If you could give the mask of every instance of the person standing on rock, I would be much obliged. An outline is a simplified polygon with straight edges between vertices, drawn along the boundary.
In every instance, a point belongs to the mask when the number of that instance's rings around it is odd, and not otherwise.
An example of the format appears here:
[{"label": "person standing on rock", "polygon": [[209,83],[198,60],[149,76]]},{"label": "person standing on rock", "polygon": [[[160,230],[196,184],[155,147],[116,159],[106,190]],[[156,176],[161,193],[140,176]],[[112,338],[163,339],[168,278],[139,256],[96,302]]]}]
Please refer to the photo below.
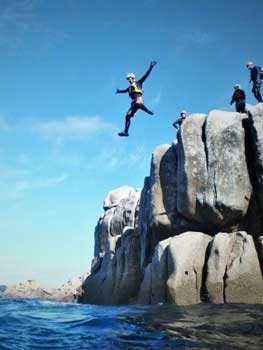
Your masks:
[{"label": "person standing on rock", "polygon": [[131,120],[131,118],[135,116],[136,112],[140,109],[151,115],[155,114],[147,108],[144,104],[143,97],[142,99],[143,91],[142,86],[144,82],[151,72],[153,68],[156,64],[158,62],[154,61],[151,61],[150,66],[146,73],[138,80],[136,81],[136,77],[134,73],[128,73],[126,77],[130,84],[131,85],[127,88],[122,90],[118,89],[117,89],[116,93],[129,93],[129,95],[132,100],[130,107],[125,117],[125,126],[124,131],[123,131],[117,134],[120,136],[129,136],[128,131],[130,126]]},{"label": "person standing on rock", "polygon": [[179,126],[180,128],[186,118],[188,114],[185,110],[184,110],[180,112],[180,118],[177,119],[172,125],[177,129],[179,129]]},{"label": "person standing on rock", "polygon": [[247,67],[250,71],[250,83],[252,80],[253,85],[252,90],[252,92],[257,100],[257,101],[261,103],[262,101],[261,90],[260,92],[261,86],[261,81],[263,78],[263,73],[261,69],[261,67],[257,66],[256,67],[252,61],[248,61],[246,65]]},{"label": "person standing on rock", "polygon": [[247,112],[246,111],[246,97],[245,92],[241,89],[241,85],[239,84],[235,84],[234,87],[234,92],[232,96],[232,98],[230,102],[231,106],[235,101],[236,107],[236,112],[243,113]]}]

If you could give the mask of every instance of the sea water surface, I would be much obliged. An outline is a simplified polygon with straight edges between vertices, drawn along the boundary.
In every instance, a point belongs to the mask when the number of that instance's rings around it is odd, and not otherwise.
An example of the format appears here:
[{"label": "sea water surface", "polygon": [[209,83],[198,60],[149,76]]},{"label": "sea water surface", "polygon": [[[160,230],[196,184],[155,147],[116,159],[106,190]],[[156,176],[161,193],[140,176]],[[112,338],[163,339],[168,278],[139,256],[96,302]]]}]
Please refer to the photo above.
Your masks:
[{"label": "sea water surface", "polygon": [[244,349],[248,350],[263,349],[263,305],[222,305],[202,304],[184,307],[171,305],[111,307],[63,303],[53,301],[22,299],[0,299],[0,349],[24,350],[39,349],[63,349],[67,350],[90,349],[132,350],[149,349],[153,350],[184,349],[225,349]]}]

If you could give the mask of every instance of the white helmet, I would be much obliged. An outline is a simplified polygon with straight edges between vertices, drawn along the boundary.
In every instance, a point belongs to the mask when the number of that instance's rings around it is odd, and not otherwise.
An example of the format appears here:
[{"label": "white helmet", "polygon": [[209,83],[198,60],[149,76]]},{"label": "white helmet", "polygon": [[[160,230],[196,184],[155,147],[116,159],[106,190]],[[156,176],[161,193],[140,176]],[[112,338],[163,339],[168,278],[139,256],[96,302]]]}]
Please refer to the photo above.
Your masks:
[{"label": "white helmet", "polygon": [[134,73],[128,73],[126,77],[126,79],[130,78],[135,79],[135,77],[136,77]]},{"label": "white helmet", "polygon": [[234,87],[234,89],[241,89],[241,85],[239,84],[235,84]]},{"label": "white helmet", "polygon": [[255,64],[251,61],[248,61],[246,64],[247,67],[253,66]]},{"label": "white helmet", "polygon": [[188,112],[187,114],[187,111],[183,110],[180,112],[181,117],[183,115],[187,116]]}]

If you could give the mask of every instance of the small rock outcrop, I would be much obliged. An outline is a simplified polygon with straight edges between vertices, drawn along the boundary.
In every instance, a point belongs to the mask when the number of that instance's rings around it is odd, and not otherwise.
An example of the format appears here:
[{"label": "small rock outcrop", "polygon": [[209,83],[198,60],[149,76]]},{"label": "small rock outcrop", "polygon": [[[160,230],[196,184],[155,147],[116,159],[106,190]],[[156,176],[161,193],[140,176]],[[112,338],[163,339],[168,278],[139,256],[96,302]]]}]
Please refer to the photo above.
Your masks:
[{"label": "small rock outcrop", "polygon": [[263,103],[255,106],[247,106],[248,113],[244,114],[214,110],[207,114],[194,114],[185,119],[177,138],[171,145],[159,145],[153,153],[150,174],[145,179],[142,192],[125,186],[111,192],[104,201],[104,214],[99,220],[95,232],[95,252],[90,275],[83,284],[82,302],[101,304],[122,304],[134,302],[148,304],[154,304],[162,302],[184,305],[202,302],[225,303],[263,303],[263,282],[262,277],[263,263]]},{"label": "small rock outcrop", "polygon": [[[100,218],[95,231],[95,246],[94,257],[90,274],[82,287],[84,291],[81,301],[97,304],[119,304],[126,303],[127,298],[131,299],[136,297],[142,277],[140,267],[140,238],[137,230],[134,229],[137,218],[138,210],[138,204],[141,192],[130,187],[124,186],[109,193],[104,202],[104,215]],[[84,287],[88,284],[88,288]]]},{"label": "small rock outcrop", "polygon": [[21,298],[45,298],[49,296],[49,293],[44,289],[34,280],[29,280],[23,283],[22,282],[8,287],[3,294],[4,297]]},{"label": "small rock outcrop", "polygon": [[263,285],[262,275],[253,237],[245,232],[236,232],[234,233],[218,233],[214,238],[212,242],[210,255],[207,264],[207,273],[206,286],[209,300],[215,303],[220,303],[224,302],[231,303],[241,303],[245,301],[248,303],[262,303]]},{"label": "small rock outcrop", "polygon": [[1,297],[7,288],[7,286],[5,285],[0,285],[0,297]]},{"label": "small rock outcrop", "polygon": [[81,276],[70,280],[65,283],[61,286],[57,288],[45,288],[41,287],[37,281],[33,280],[29,280],[25,282],[21,282],[17,284],[7,287],[1,296],[8,298],[28,298],[49,299],[66,302],[71,302],[77,300],[82,291],[81,287],[83,283],[87,276],[86,274],[85,276]]}]

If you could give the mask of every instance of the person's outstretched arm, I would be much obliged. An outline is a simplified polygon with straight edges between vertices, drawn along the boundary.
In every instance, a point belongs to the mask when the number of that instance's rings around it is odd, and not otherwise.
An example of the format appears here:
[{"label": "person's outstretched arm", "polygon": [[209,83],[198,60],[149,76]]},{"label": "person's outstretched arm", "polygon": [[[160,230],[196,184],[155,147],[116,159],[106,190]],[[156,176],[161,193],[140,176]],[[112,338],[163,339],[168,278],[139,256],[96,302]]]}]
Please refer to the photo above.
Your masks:
[{"label": "person's outstretched arm", "polygon": [[122,89],[117,89],[116,91],[117,95],[119,93],[125,93],[129,92],[129,88],[125,88],[127,89],[124,89],[120,90]]},{"label": "person's outstretched arm", "polygon": [[144,82],[151,72],[153,68],[156,64],[158,62],[154,61],[151,61],[150,66],[149,68],[143,76],[143,77],[140,78],[139,81],[141,84]]}]

